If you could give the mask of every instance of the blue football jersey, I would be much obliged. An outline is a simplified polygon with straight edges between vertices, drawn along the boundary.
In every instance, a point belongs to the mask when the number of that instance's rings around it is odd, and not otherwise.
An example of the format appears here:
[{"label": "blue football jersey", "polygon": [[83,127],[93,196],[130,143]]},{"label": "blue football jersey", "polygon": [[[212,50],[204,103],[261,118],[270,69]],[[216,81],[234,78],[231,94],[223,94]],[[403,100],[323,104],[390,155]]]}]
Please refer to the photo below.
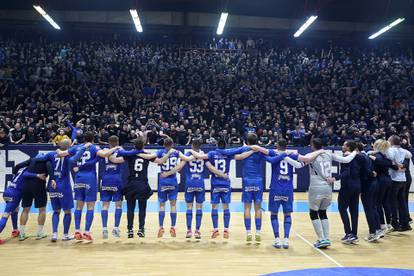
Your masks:
[{"label": "blue football jersey", "polygon": [[[117,163],[114,163],[109,160],[109,158],[101,158],[104,169],[102,176],[102,184],[115,184],[121,181],[121,164]],[[112,154],[116,157],[117,157],[119,151],[117,150]]]},{"label": "blue football jersey", "polygon": [[55,180],[63,182],[64,181],[70,181],[69,157],[59,157],[55,151],[51,151],[53,152],[48,152],[45,156],[46,160],[51,162],[54,172]]},{"label": "blue football jersey", "polygon": [[[187,162],[184,168],[186,179],[185,183],[186,187],[204,187],[204,179],[205,161],[201,159],[194,159],[194,160]],[[188,156],[192,156],[191,152],[188,152],[184,155]]]},{"label": "blue football jersey", "polygon": [[[226,174],[228,174],[230,169],[230,163],[233,158],[234,158],[234,154],[230,154],[228,155],[221,153],[215,150],[213,151],[208,152],[208,161],[218,170]],[[226,179],[221,177],[214,174],[212,174],[211,179],[211,185],[214,186],[230,186],[230,179]]]},{"label": "blue football jersey", "polygon": [[[178,163],[179,157],[179,153],[177,152],[175,152],[171,154],[165,163],[159,165],[161,170],[161,172],[167,172],[174,168]],[[164,149],[161,149],[156,152],[156,154],[157,158],[161,158],[168,153],[168,150]],[[177,180],[176,179],[176,173],[165,178],[160,178],[160,182],[165,181]]]},{"label": "blue football jersey", "polygon": [[270,188],[271,190],[288,191],[293,191],[293,180],[294,170],[293,166],[283,159],[285,156],[289,156],[292,160],[298,160],[298,154],[292,154],[288,155],[284,154],[276,154],[276,156],[272,157],[269,156],[265,157],[268,162],[272,164],[272,172]]},{"label": "blue football jersey", "polygon": [[[97,153],[100,149],[99,147],[95,145],[91,145],[90,147],[86,149],[79,161],[77,162],[77,166],[79,169],[79,173],[91,173],[96,174],[96,164],[99,160]],[[68,150],[71,156],[75,155],[77,150],[78,150],[78,146],[73,146],[75,147],[72,147]]]}]

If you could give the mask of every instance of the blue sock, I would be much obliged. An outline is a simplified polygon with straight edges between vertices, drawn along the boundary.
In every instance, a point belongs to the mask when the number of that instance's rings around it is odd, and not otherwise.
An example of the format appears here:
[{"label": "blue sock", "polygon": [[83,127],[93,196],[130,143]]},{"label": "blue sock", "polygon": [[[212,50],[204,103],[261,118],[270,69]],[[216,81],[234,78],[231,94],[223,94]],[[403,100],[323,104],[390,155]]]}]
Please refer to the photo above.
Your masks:
[{"label": "blue sock", "polygon": [[193,213],[192,209],[188,209],[186,212],[186,216],[187,230],[191,230],[192,225],[192,221]]},{"label": "blue sock", "polygon": [[285,215],[284,220],[284,236],[285,238],[289,238],[290,231],[292,223],[292,220],[290,215]]},{"label": "blue sock", "polygon": [[212,209],[211,214],[212,219],[213,227],[215,230],[218,229],[218,210],[216,209]]},{"label": "blue sock", "polygon": [[12,222],[13,230],[17,230],[18,228],[18,211],[14,211],[13,213],[12,211],[11,218]]},{"label": "blue sock", "polygon": [[119,227],[122,214],[122,208],[116,208],[115,213],[115,227]]},{"label": "blue sock", "polygon": [[57,233],[58,229],[60,213],[60,211],[54,211],[52,215],[52,231],[53,233]]},{"label": "blue sock", "polygon": [[89,232],[93,221],[94,215],[94,210],[87,210],[86,215],[85,231],[88,232]]},{"label": "blue sock", "polygon": [[108,210],[103,210],[102,208],[101,212],[102,222],[102,226],[105,228],[107,228],[108,214]]},{"label": "blue sock", "polygon": [[224,209],[223,212],[224,228],[227,229],[229,228],[230,218],[231,214],[230,216],[230,210],[228,209]]},{"label": "blue sock", "polygon": [[201,209],[197,209],[199,210],[196,210],[196,230],[199,230],[201,226],[202,217],[203,213]]},{"label": "blue sock", "polygon": [[165,211],[159,211],[159,226],[162,227],[163,227],[164,220],[165,216]]},{"label": "blue sock", "polygon": [[251,218],[244,218],[244,223],[246,231],[251,231]]},{"label": "blue sock", "polygon": [[74,216],[75,218],[75,230],[80,230],[81,219],[82,215],[82,210],[75,210]]},{"label": "blue sock", "polygon": [[71,220],[72,218],[71,213],[66,214],[65,212],[63,220],[64,229],[63,233],[66,234],[68,234],[70,228]]},{"label": "blue sock", "polygon": [[177,214],[176,212],[170,212],[171,223],[171,227],[175,227],[176,226],[176,222]]},{"label": "blue sock", "polygon": [[260,218],[256,218],[255,221],[256,231],[260,231],[261,229],[262,219]]},{"label": "blue sock", "polygon": [[274,237],[277,238],[279,237],[279,227],[278,218],[276,214],[271,214],[271,224],[273,229]]},{"label": "blue sock", "polygon": [[0,222],[0,233],[3,231],[6,225],[8,218],[4,217],[1,217]]}]

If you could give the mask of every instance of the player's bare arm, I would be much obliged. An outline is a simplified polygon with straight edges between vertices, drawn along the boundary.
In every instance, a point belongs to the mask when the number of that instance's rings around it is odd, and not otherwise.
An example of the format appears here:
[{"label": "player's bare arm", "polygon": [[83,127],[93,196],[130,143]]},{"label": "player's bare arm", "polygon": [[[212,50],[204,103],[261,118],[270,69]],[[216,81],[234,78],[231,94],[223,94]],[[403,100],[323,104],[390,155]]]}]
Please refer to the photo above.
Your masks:
[{"label": "player's bare arm", "polygon": [[228,175],[222,172],[213,166],[210,162],[206,162],[206,165],[208,169],[209,169],[211,173],[216,174],[214,175],[227,179],[230,177]]},{"label": "player's bare arm", "polygon": [[179,164],[172,169],[170,171],[161,173],[160,176],[163,178],[167,177],[176,173],[182,170],[183,169],[187,162],[185,161],[181,161]]},{"label": "player's bare arm", "polygon": [[190,150],[191,154],[195,157],[193,158],[206,160],[208,159],[208,155],[204,153],[199,152],[192,150]]},{"label": "player's bare arm", "polygon": [[252,150],[239,154],[235,155],[234,158],[236,160],[243,160],[247,158],[253,154],[254,153],[256,152]]}]

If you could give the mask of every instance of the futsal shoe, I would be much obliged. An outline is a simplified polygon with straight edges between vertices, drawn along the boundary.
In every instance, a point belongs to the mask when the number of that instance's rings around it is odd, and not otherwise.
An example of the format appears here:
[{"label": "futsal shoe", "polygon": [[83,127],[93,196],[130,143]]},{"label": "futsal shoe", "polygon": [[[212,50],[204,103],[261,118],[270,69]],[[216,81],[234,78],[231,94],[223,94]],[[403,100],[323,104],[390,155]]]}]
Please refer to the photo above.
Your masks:
[{"label": "futsal shoe", "polygon": [[402,226],[397,229],[398,232],[402,232],[411,231],[412,229],[413,228],[409,225],[405,225],[407,226]]},{"label": "futsal shoe", "polygon": [[127,237],[130,238],[134,238],[134,233],[132,229],[130,230],[128,230],[128,234]]},{"label": "futsal shoe", "polygon": [[145,237],[145,229],[144,228],[140,228],[137,233],[138,237],[143,238]]},{"label": "futsal shoe", "polygon": [[47,234],[43,232],[39,233],[38,233],[36,237],[36,240],[40,240],[47,237]]},{"label": "futsal shoe", "polygon": [[15,238],[19,236],[20,232],[18,229],[16,229],[12,231],[11,236],[11,237]]},{"label": "futsal shoe", "polygon": [[29,238],[28,237],[25,233],[20,233],[19,236],[19,241],[23,241]]},{"label": "futsal shoe", "polygon": [[217,238],[219,235],[219,231],[217,230],[213,230],[211,237],[213,239]]},{"label": "futsal shoe", "polygon": [[357,244],[359,240],[359,238],[355,235],[352,234],[348,239],[347,241],[348,243],[346,244]]},{"label": "futsal shoe", "polygon": [[186,236],[184,236],[188,239],[192,238],[192,231],[191,230],[187,230]]},{"label": "futsal shoe", "polygon": [[74,239],[74,236],[71,236],[67,234],[64,234],[62,238],[62,241],[69,241]]},{"label": "futsal shoe", "polygon": [[375,235],[377,234],[371,233],[364,239],[368,242],[374,242],[378,240],[379,238],[379,236]]},{"label": "futsal shoe", "polygon": [[2,245],[6,243],[5,240],[0,239],[0,245]]},{"label": "futsal shoe", "polygon": [[255,234],[255,242],[257,243],[261,243],[261,235],[259,234]]},{"label": "futsal shoe", "polygon": [[108,230],[106,229],[104,231],[103,229],[102,235],[103,240],[104,239],[108,239]]},{"label": "futsal shoe", "polygon": [[121,236],[121,230],[118,229],[120,228],[116,228],[112,229],[112,236],[114,236],[116,238],[120,238]]},{"label": "futsal shoe", "polygon": [[289,247],[289,242],[288,238],[285,238],[284,240],[283,247],[284,249],[288,249]]},{"label": "futsal shoe", "polygon": [[247,234],[246,239],[246,243],[251,243],[253,239],[252,234]]},{"label": "futsal shoe", "polygon": [[387,225],[386,232],[384,233],[388,234],[394,231],[394,227],[391,225]]},{"label": "futsal shoe", "polygon": [[58,236],[57,238],[57,233],[53,233],[51,238],[51,242],[54,242],[52,243],[57,242]]},{"label": "futsal shoe", "polygon": [[198,230],[196,230],[194,234],[195,239],[201,239],[201,232]]},{"label": "futsal shoe", "polygon": [[91,234],[89,233],[83,233],[83,234],[82,236],[84,240],[89,241],[93,241],[93,238]]},{"label": "futsal shoe", "polygon": [[170,233],[171,237],[174,237],[175,239],[176,235],[176,229],[173,227],[170,228]]},{"label": "futsal shoe", "polygon": [[377,240],[381,238],[384,238],[385,234],[384,230],[382,229],[380,230],[376,230],[376,231],[375,235],[377,236]]},{"label": "futsal shoe", "polygon": [[275,248],[280,249],[281,247],[280,239],[278,238],[276,238],[274,243],[273,246]]},{"label": "futsal shoe", "polygon": [[164,228],[163,227],[159,228],[159,230],[157,236],[159,238],[163,237],[163,236],[165,232]]},{"label": "futsal shoe", "polygon": [[77,231],[76,233],[75,231],[74,238],[76,240],[81,241],[83,238],[81,233]]},{"label": "futsal shoe", "polygon": [[223,238],[228,239],[229,239],[229,231],[228,230],[224,230],[223,234]]},{"label": "futsal shoe", "polygon": [[348,239],[352,236],[351,234],[347,234],[340,240],[344,243],[348,243]]}]

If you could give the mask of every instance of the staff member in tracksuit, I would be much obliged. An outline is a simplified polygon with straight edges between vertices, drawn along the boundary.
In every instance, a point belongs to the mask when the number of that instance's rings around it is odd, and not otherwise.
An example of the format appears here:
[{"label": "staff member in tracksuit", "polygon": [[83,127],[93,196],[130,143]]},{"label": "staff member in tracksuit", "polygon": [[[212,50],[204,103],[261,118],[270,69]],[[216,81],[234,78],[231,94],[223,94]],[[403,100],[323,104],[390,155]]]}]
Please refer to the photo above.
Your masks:
[{"label": "staff member in tracksuit", "polygon": [[[405,200],[406,178],[405,171],[397,170],[390,170],[391,179],[392,179],[391,199],[392,227],[398,231],[407,231],[411,230],[408,220],[409,215],[408,212],[408,207]],[[400,136],[394,135],[389,138],[389,140],[391,147],[388,152],[388,158],[396,164],[402,169],[405,158],[412,158],[412,153],[400,147],[401,141]]]},{"label": "staff member in tracksuit", "polygon": [[380,228],[384,233],[388,233],[393,231],[391,224],[391,217],[390,196],[391,192],[392,182],[391,178],[389,174],[389,169],[393,169],[398,170],[397,166],[393,164],[391,160],[387,158],[386,154],[390,147],[390,143],[382,139],[377,139],[373,146],[374,150],[369,157],[373,160],[374,164],[374,169],[377,174],[378,189],[377,200],[377,205],[380,222]]},{"label": "staff member in tracksuit", "polygon": [[369,158],[367,154],[363,152],[363,144],[358,141],[357,146],[358,150],[362,153],[368,173],[361,174],[361,199],[369,228],[369,235],[365,239],[366,241],[371,242],[375,241],[384,236],[380,229],[380,221],[379,217],[377,204],[378,188],[378,183],[376,178],[377,174],[374,170],[374,162]]},{"label": "staff member in tracksuit", "polygon": [[[349,164],[341,167],[341,173],[338,178],[341,182],[341,186],[338,197],[338,207],[342,221],[344,225],[345,235],[342,239],[345,244],[350,244],[358,242],[358,235],[359,203],[359,198],[361,191],[361,175],[368,174],[367,171],[365,159],[360,152]],[[357,148],[356,141],[348,140],[343,145],[342,150],[345,152],[352,152]],[[351,223],[349,222],[348,209],[351,217]]]}]

